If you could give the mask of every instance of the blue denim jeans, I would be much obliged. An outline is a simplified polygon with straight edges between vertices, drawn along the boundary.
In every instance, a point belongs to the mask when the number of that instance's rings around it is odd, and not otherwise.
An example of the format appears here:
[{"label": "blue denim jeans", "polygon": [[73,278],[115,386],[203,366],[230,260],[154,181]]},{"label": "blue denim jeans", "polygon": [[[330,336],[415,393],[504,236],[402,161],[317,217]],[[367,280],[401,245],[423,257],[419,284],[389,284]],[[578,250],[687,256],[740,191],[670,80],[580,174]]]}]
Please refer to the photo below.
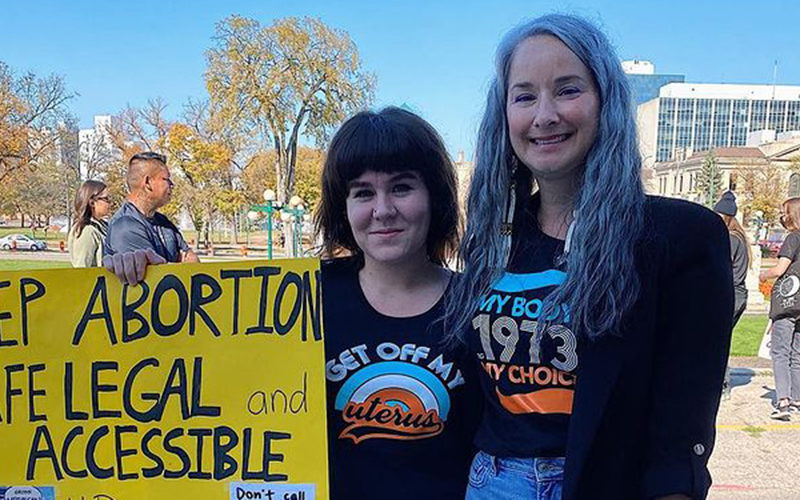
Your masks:
[{"label": "blue denim jeans", "polygon": [[476,454],[471,467],[466,500],[560,500],[562,493],[564,458],[498,458],[481,451]]}]

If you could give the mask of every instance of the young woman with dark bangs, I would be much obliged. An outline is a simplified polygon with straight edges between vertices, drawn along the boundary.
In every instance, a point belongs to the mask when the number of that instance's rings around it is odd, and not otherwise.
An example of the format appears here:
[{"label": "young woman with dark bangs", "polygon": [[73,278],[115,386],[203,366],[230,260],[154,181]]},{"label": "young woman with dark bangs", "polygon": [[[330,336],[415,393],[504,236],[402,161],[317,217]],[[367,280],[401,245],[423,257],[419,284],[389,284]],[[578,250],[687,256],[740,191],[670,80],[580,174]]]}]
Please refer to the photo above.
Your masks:
[{"label": "young woman with dark bangs", "polygon": [[346,256],[322,262],[326,354],[331,499],[458,499],[464,496],[481,398],[473,363],[462,349],[450,349],[444,346],[443,305],[453,274],[444,265],[457,245],[459,219],[454,168],[436,131],[425,121],[411,112],[391,107],[378,112],[362,112],[347,120],[332,139],[322,174],[322,199],[315,221],[327,256]]}]

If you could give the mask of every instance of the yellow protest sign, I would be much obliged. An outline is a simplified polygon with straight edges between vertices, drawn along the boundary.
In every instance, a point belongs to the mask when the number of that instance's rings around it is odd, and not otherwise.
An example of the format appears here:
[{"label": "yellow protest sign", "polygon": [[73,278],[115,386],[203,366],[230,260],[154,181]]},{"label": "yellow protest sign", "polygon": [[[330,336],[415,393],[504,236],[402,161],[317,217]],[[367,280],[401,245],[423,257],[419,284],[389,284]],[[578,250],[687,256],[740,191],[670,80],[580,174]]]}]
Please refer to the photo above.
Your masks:
[{"label": "yellow protest sign", "polygon": [[233,499],[305,500],[328,499],[324,371],[319,264],[311,259],[152,266],[144,284],[127,287],[103,269],[50,270],[0,273],[0,498],[84,500],[184,499]]}]

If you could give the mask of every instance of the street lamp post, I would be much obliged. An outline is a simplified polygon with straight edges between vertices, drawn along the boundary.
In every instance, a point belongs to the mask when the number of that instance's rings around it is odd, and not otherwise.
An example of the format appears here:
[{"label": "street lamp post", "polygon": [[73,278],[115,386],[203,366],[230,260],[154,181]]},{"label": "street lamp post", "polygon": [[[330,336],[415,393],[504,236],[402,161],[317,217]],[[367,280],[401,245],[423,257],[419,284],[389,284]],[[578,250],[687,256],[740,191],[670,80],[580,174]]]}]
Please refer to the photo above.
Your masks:
[{"label": "street lamp post", "polygon": [[282,209],[281,219],[286,223],[293,222],[293,257],[297,257],[301,255],[302,251],[302,225],[306,212],[303,201],[300,197],[295,195],[289,200],[289,206]]},{"label": "street lamp post", "polygon": [[[276,195],[274,191],[270,189],[266,189],[263,194],[263,197],[266,203],[265,205],[255,205],[251,206],[248,216],[251,220],[255,220],[259,212],[267,214],[267,228],[268,250],[268,259],[273,259],[273,223],[272,216],[274,211],[281,208],[281,203],[276,201]],[[250,214],[256,214],[255,218]]]},{"label": "street lamp post", "polygon": [[246,215],[246,220],[247,224],[246,228],[247,230],[246,235],[246,246],[250,247],[250,232],[252,229],[252,225],[257,221],[261,214],[258,211],[250,210]]}]

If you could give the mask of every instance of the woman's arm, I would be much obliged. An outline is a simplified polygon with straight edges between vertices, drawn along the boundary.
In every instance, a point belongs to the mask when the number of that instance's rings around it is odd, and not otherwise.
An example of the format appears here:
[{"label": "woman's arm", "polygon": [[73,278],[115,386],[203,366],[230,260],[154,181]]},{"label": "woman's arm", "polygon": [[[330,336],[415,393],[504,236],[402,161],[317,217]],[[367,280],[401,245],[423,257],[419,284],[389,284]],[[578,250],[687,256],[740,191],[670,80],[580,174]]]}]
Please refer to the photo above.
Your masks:
[{"label": "woman's arm", "polygon": [[732,272],[728,234],[721,220],[709,211],[682,207],[673,217],[677,223],[665,230],[664,238],[668,249],[662,263],[658,284],[659,312],[655,319],[656,333],[652,366],[651,396],[647,424],[648,434],[643,495],[647,498],[674,497],[704,498],[711,483],[707,463],[713,448],[715,423],[729,347],[732,324],[733,298]]},{"label": "woman's arm", "polygon": [[769,279],[781,277],[785,273],[792,261],[788,258],[784,257],[780,257],[777,264],[772,268],[759,272],[759,281],[765,281]]}]

